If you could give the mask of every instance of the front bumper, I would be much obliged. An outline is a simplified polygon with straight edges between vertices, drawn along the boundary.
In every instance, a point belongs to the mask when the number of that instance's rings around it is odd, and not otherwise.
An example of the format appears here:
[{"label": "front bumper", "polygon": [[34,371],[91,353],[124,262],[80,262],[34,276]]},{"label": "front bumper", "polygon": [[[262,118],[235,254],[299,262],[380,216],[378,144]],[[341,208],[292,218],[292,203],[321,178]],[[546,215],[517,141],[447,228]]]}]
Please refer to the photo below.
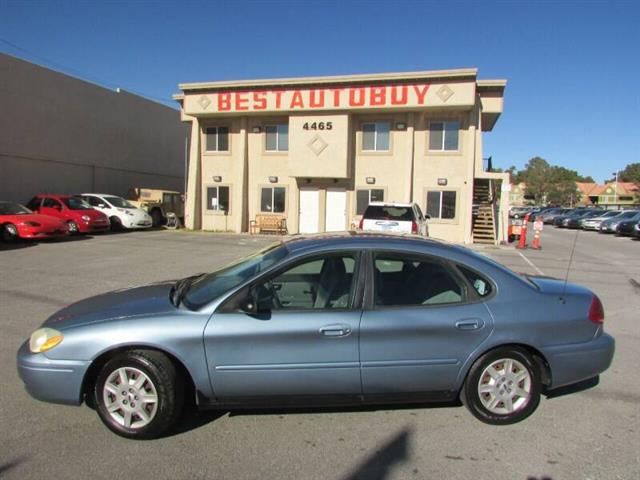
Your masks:
[{"label": "front bumper", "polygon": [[607,334],[603,334],[588,342],[583,343],[546,347],[541,349],[550,366],[551,374],[551,382],[549,389],[556,388],[576,383],[593,377],[605,371],[611,364],[615,349],[615,341],[613,337]]},{"label": "front bumper", "polygon": [[66,237],[69,233],[66,226],[61,226],[58,228],[53,228],[45,229],[41,227],[32,227],[21,225],[17,226],[17,228],[19,237],[25,239],[36,239],[57,238]]},{"label": "front bumper", "polygon": [[52,360],[42,353],[36,354],[30,353],[27,340],[20,348],[17,354],[17,365],[18,373],[28,392],[31,396],[39,400],[54,403],[73,405],[78,405],[82,403],[82,383],[91,361],[61,360]]}]

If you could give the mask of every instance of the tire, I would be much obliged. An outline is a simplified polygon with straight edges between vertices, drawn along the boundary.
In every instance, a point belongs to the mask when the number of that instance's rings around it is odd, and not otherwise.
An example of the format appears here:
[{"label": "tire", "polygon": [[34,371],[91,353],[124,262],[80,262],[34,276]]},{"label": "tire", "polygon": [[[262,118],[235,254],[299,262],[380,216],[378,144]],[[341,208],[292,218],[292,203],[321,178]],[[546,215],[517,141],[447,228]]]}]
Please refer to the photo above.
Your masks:
[{"label": "tire", "polygon": [[111,230],[114,231],[122,231],[124,228],[120,219],[116,216],[111,216],[110,219]]},{"label": "tire", "polygon": [[485,423],[493,425],[506,425],[516,423],[523,420],[533,413],[539,405],[541,389],[541,377],[537,364],[525,350],[517,347],[502,347],[486,353],[475,362],[468,373],[461,395],[461,400],[474,416]]},{"label": "tire", "polygon": [[[134,439],[155,439],[176,423],[181,415],[184,395],[184,383],[173,363],[167,356],[159,352],[150,350],[133,350],[119,354],[105,364],[98,375],[94,390],[94,400],[99,417],[108,428],[122,437]],[[124,383],[127,388],[121,388]],[[145,396],[149,401],[144,401]]]},{"label": "tire", "polygon": [[165,224],[165,220],[160,210],[156,208],[151,211],[150,215],[152,218],[152,226],[155,227],[159,227]]},{"label": "tire", "polygon": [[14,243],[19,237],[17,229],[15,225],[9,223],[2,226],[1,229],[2,229],[1,234],[3,242],[8,243]]}]

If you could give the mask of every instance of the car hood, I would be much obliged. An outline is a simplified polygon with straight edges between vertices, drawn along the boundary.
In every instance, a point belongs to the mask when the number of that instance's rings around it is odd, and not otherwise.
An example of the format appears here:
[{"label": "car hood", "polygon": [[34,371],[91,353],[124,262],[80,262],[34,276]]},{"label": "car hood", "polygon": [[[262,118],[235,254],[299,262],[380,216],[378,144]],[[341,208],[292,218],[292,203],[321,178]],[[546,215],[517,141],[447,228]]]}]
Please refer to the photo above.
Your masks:
[{"label": "car hood", "polygon": [[176,310],[169,297],[170,291],[175,282],[163,282],[150,285],[119,290],[88,298],[70,305],[57,312],[47,319],[43,326],[61,330],[94,323],[112,320],[120,320],[144,315],[146,316],[172,312]]}]

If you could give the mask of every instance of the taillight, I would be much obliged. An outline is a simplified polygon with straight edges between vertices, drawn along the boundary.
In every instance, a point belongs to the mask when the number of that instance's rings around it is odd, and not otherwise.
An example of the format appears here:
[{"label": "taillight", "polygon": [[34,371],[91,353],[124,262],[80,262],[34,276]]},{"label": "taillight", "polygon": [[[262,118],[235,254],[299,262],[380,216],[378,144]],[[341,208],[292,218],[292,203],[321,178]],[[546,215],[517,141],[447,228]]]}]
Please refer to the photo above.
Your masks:
[{"label": "taillight", "polygon": [[411,233],[417,234],[418,232],[418,226],[416,222],[414,221],[412,221],[412,228]]},{"label": "taillight", "polygon": [[364,218],[362,216],[359,222],[359,230],[362,230],[363,228],[363,222]]},{"label": "taillight", "polygon": [[603,306],[599,298],[594,295],[591,302],[589,309],[588,316],[589,320],[596,324],[600,324],[604,323],[604,311]]}]

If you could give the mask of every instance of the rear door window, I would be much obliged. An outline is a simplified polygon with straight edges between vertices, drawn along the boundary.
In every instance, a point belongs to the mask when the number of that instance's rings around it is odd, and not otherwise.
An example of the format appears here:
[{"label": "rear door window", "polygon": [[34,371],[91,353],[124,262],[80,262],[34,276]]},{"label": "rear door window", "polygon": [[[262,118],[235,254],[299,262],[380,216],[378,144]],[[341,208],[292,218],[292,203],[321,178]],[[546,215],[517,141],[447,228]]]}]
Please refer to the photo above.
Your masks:
[{"label": "rear door window", "polygon": [[410,257],[401,254],[389,253],[377,253],[374,259],[374,298],[376,307],[397,306],[408,306],[450,304],[461,303],[466,300],[466,290],[462,281],[448,267],[434,259],[420,256]]}]

